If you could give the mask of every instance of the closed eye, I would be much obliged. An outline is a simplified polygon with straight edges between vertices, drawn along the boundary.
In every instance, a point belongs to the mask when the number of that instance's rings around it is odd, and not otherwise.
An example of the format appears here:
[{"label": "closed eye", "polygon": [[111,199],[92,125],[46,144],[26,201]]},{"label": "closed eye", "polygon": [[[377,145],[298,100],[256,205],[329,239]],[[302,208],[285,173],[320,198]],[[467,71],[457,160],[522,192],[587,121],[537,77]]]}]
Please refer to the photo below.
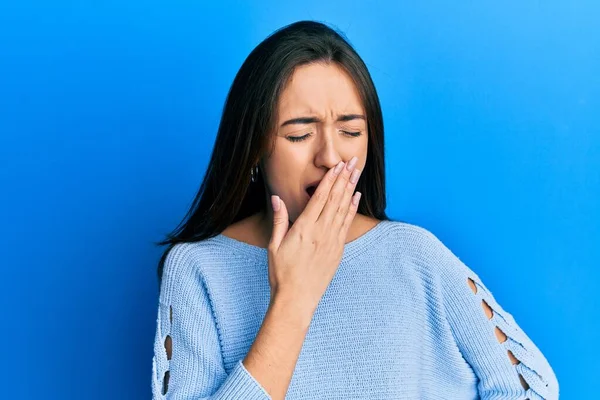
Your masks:
[{"label": "closed eye", "polygon": [[[288,136],[287,139],[293,142],[298,142],[306,140],[308,137],[312,135],[312,133],[308,133],[308,134],[301,136],[296,137],[292,136]],[[354,132],[344,131],[340,131],[343,133],[348,136],[352,137],[356,137],[361,136],[362,132],[360,131]]]}]

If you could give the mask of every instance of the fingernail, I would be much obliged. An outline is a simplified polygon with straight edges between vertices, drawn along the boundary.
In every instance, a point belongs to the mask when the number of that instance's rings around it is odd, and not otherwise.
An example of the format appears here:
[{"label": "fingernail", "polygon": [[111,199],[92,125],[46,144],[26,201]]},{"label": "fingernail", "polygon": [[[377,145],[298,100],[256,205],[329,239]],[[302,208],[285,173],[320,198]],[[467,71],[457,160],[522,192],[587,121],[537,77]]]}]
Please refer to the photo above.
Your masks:
[{"label": "fingernail", "polygon": [[349,162],[347,166],[348,171],[352,171],[352,170],[355,166],[357,162],[358,158],[359,157],[354,156]]},{"label": "fingernail", "polygon": [[336,166],[334,169],[334,172],[336,175],[340,173],[344,166],[344,162],[342,161],[340,161]]},{"label": "fingernail", "polygon": [[352,199],[352,203],[356,206],[358,205],[361,197],[361,193],[360,192],[356,192]]},{"label": "fingernail", "polygon": [[280,207],[280,204],[279,197],[275,195],[272,195],[271,198],[273,210],[276,212],[279,211]]},{"label": "fingernail", "polygon": [[351,183],[356,184],[359,178],[359,176],[361,171],[359,169],[355,169],[352,173],[352,174],[350,178]]}]

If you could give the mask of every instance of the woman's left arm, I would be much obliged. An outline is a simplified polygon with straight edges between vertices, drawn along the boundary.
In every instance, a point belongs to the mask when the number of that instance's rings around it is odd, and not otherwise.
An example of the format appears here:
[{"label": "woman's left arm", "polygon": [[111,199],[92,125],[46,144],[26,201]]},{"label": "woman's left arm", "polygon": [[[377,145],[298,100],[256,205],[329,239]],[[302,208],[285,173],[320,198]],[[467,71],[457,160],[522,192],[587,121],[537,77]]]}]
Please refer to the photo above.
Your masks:
[{"label": "woman's left arm", "polygon": [[445,312],[459,349],[478,377],[478,392],[482,399],[541,399],[552,400],[559,398],[559,385],[554,372],[546,358],[533,342],[519,326],[511,314],[503,309],[496,301],[490,290],[486,287],[478,276],[431,233],[433,241],[429,241],[434,263],[439,267]]}]

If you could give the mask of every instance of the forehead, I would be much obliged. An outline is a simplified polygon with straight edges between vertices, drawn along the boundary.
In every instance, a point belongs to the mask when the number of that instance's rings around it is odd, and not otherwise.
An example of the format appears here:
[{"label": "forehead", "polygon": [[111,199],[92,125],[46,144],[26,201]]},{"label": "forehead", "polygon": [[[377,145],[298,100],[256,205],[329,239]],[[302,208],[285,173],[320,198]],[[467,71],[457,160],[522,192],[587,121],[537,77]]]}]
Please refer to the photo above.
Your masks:
[{"label": "forehead", "polygon": [[356,86],[348,73],[335,63],[313,63],[315,64],[304,65],[296,68],[280,97],[278,107],[278,112],[280,119],[302,115],[316,115],[324,117],[333,117],[337,114],[348,113],[363,113],[364,109]]}]

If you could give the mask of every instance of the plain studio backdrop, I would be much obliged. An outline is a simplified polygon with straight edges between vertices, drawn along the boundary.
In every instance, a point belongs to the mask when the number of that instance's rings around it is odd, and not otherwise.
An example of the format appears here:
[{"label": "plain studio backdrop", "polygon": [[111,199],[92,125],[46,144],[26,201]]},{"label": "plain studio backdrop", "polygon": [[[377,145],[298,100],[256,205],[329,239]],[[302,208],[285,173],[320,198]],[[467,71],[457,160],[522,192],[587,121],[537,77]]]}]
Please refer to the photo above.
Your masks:
[{"label": "plain studio backdrop", "polygon": [[600,184],[600,4],[596,1],[314,1],[291,2],[269,1],[33,1],[1,2],[0,7],[0,153],[2,284],[2,397],[8,399],[148,399],[150,395],[152,344],[155,332],[157,297],[156,265],[162,250],[152,245],[181,220],[198,188],[208,162],[227,90],[247,54],[273,30],[301,19],[315,19],[340,27],[367,63],[381,98],[385,124],[388,213],[392,218],[420,225],[432,231],[477,273],[552,363],[564,399],[592,399],[597,391],[599,326]]}]

